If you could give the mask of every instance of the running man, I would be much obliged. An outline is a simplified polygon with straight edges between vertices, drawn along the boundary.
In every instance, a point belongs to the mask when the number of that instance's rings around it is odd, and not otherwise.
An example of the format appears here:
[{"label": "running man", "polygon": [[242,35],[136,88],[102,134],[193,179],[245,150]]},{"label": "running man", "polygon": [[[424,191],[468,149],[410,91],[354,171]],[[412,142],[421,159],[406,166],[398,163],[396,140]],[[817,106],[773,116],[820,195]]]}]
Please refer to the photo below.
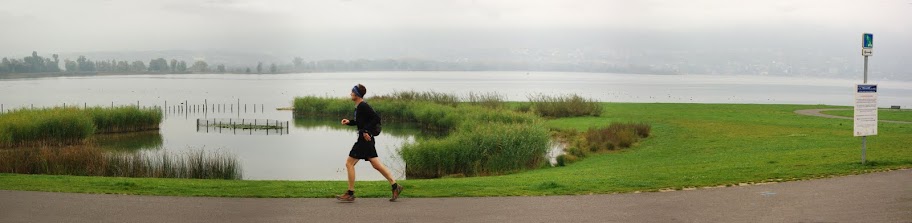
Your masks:
[{"label": "running man", "polygon": [[370,162],[374,169],[378,171],[388,180],[391,185],[392,195],[391,201],[396,201],[403,188],[402,186],[397,184],[390,172],[383,164],[379,158],[375,146],[375,135],[379,133],[373,133],[379,123],[380,119],[376,112],[363,99],[367,91],[365,86],[358,84],[352,88],[350,95],[352,100],[356,105],[354,116],[355,120],[342,119],[340,124],[352,126],[357,126],[358,134],[357,141],[353,146],[346,161],[346,166],[348,181],[348,189],[345,194],[336,196],[337,199],[344,202],[353,202],[355,199],[354,191],[355,173],[355,166],[359,160],[363,159]]}]

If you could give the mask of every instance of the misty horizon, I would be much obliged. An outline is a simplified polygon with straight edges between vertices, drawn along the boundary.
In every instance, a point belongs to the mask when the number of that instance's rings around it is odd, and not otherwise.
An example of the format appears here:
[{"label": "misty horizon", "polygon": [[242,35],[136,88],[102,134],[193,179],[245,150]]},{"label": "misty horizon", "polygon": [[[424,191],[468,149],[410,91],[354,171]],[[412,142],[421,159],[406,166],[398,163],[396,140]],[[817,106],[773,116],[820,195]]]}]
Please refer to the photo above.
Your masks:
[{"label": "misty horizon", "polygon": [[441,2],[403,1],[369,2],[351,0],[341,1],[250,1],[239,0],[160,1],[10,1],[0,12],[0,25],[16,31],[0,37],[0,57],[22,58],[36,51],[45,56],[57,54],[72,61],[82,54],[93,60],[149,60],[159,58],[206,62],[238,67],[254,65],[258,62],[288,64],[297,56],[307,61],[412,59],[451,62],[466,61],[482,63],[535,63],[567,65],[589,63],[600,63],[621,66],[649,66],[684,73],[754,74],[736,72],[742,68],[719,68],[723,66],[758,67],[790,66],[776,71],[784,75],[818,75],[821,71],[842,77],[853,74],[861,67],[860,34],[866,32],[875,34],[874,55],[871,60],[872,72],[900,79],[912,76],[904,67],[906,58],[912,57],[912,1],[904,0],[870,2],[858,1],[758,1],[736,2],[710,0],[685,2],[665,1],[636,2],[618,1],[449,1]]}]

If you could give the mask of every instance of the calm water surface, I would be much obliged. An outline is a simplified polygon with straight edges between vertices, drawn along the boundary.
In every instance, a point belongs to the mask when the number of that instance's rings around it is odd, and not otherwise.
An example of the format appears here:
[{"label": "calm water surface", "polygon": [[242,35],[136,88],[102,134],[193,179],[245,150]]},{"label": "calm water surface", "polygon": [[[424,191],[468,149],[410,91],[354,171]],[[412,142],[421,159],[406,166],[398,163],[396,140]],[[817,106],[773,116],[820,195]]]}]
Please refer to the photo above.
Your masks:
[{"label": "calm water surface", "polygon": [[[362,83],[368,87],[368,96],[407,90],[444,92],[465,95],[471,92],[495,92],[506,96],[508,100],[523,101],[533,94],[553,95],[575,93],[601,101],[618,102],[731,103],[851,105],[855,80],[745,76],[680,75],[648,75],[542,72],[359,72],[355,73],[323,73],[260,75],[212,74],[134,75],[42,78],[38,79],[0,79],[0,104],[6,109],[68,105],[89,106],[134,105],[163,107],[167,112],[160,131],[99,136],[96,140],[104,147],[117,150],[154,151],[163,150],[177,152],[196,149],[222,151],[238,156],[246,179],[309,180],[344,180],[346,176],[343,163],[356,136],[352,128],[338,125],[338,119],[293,118],[291,111],[275,110],[281,107],[290,107],[293,97],[308,95],[346,97],[352,85]],[[401,145],[421,137],[434,137],[407,126],[385,127],[384,134],[378,138],[377,147],[382,160],[400,179],[404,178],[404,163],[396,152]],[[198,128],[196,122],[214,119],[252,120],[289,123],[285,130],[251,131]],[[885,81],[879,83],[879,106],[899,105],[912,108],[912,82]],[[358,179],[379,180],[383,177],[362,161],[358,166]],[[181,111],[185,102],[192,111]],[[204,112],[199,108],[208,102],[208,109]]]}]

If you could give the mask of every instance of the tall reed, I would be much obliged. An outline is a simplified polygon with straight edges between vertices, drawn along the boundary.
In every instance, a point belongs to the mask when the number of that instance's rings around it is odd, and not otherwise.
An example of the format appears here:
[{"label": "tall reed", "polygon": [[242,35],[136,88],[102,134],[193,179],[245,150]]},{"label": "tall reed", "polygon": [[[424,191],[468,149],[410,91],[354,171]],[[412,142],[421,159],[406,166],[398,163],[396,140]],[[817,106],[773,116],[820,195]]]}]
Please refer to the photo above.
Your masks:
[{"label": "tall reed", "polygon": [[561,96],[552,96],[540,94],[528,96],[531,106],[531,110],[540,115],[546,117],[554,118],[582,116],[600,116],[602,112],[602,107],[598,102],[593,100],[584,98],[576,94],[565,95]]},{"label": "tall reed", "polygon": [[83,109],[73,107],[56,107],[52,108],[30,109],[20,109],[0,115],[0,147],[43,146],[53,146],[79,144],[83,143],[86,139],[96,133],[107,133],[139,131],[143,130],[158,129],[162,118],[161,111],[154,109],[141,109],[133,107],[104,108],[98,107]]},{"label": "tall reed", "polygon": [[52,109],[20,109],[0,115],[0,147],[31,146],[55,146],[82,143],[95,132],[95,126],[91,118],[85,115],[80,109],[72,108],[54,108]]},{"label": "tall reed", "polygon": [[0,150],[0,172],[7,173],[64,175],[93,176],[124,177],[181,178],[210,179],[242,179],[240,163],[235,156],[225,153],[194,150],[178,153],[164,151],[148,152],[127,152],[109,151],[91,146],[68,146],[61,148],[30,148],[4,149]]}]

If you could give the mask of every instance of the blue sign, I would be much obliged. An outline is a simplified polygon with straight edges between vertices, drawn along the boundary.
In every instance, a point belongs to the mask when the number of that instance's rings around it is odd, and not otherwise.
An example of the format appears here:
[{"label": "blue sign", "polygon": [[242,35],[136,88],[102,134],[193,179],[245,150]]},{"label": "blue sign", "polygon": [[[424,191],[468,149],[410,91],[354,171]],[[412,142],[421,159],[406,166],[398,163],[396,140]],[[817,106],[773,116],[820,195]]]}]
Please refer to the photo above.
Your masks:
[{"label": "blue sign", "polygon": [[857,93],[876,93],[877,91],[877,85],[866,85],[860,84],[858,85],[857,86]]},{"label": "blue sign", "polygon": [[873,48],[873,34],[869,33],[864,33],[863,36],[863,48],[864,48],[868,49]]}]

